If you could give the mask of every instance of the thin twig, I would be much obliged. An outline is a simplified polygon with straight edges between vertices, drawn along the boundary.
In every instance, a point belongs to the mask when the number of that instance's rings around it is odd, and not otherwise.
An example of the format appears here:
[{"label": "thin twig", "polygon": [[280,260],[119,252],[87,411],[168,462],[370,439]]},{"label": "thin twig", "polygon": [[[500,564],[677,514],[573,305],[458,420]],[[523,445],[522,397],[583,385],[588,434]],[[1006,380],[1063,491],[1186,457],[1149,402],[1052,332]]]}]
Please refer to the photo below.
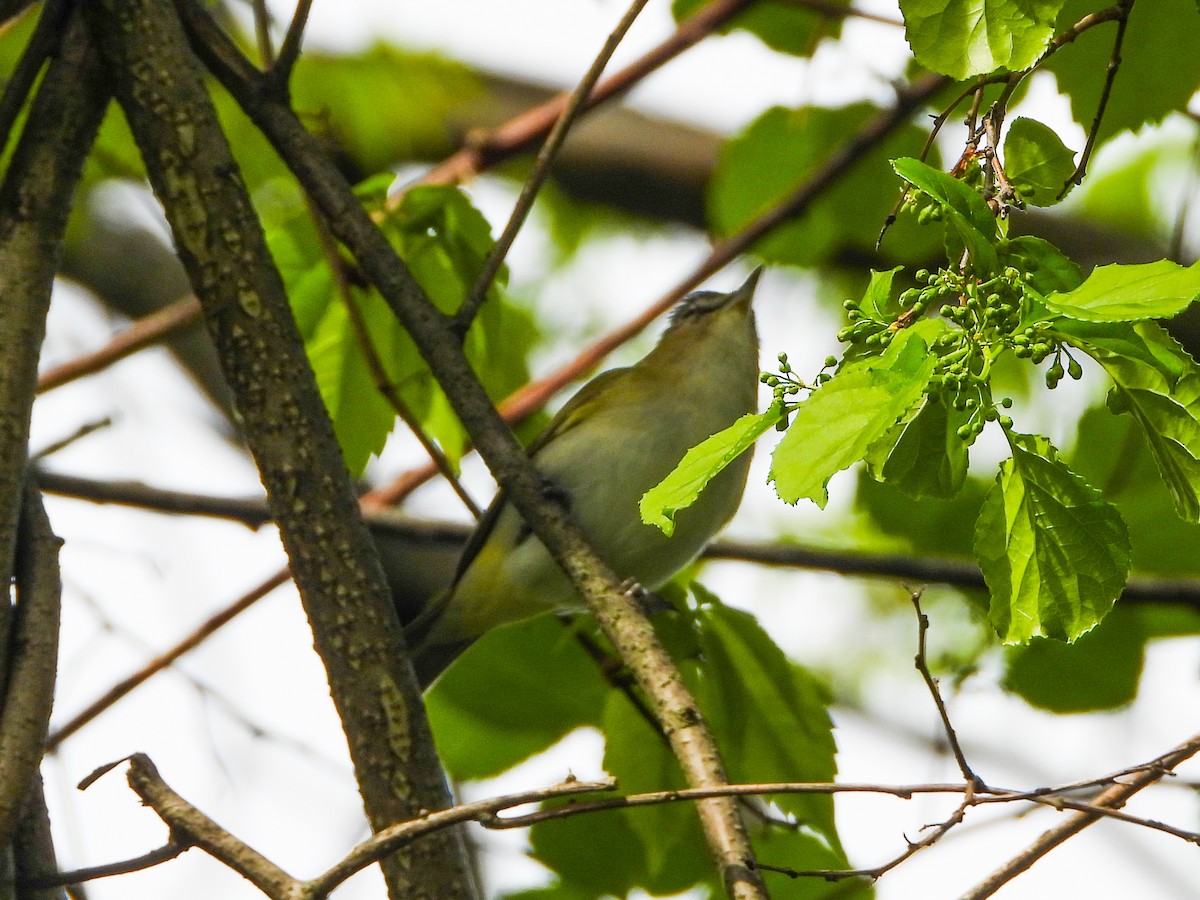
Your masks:
[{"label": "thin twig", "polygon": [[1061,200],[1072,187],[1081,183],[1085,174],[1097,141],[1102,121],[1121,60],[1121,53],[1128,22],[1128,17],[1136,0],[1119,0],[1115,7],[1116,11],[1117,30],[1110,59],[1106,69],[1106,75],[1096,110],[1095,116],[1078,163],[1074,171],[1066,180],[1057,198]]},{"label": "thin twig", "polygon": [[[1024,851],[1016,856],[963,896],[960,900],[983,900],[994,895],[999,889],[1025,871],[1054,849],[1102,817],[1098,809],[1077,813],[1066,822],[1046,832]],[[1098,808],[1119,808],[1137,792],[1161,779],[1182,763],[1200,751],[1200,735],[1196,735],[1173,750],[1163,755],[1130,777],[1127,782],[1114,784],[1102,792],[1090,804]]]},{"label": "thin twig", "polygon": [[107,877],[142,871],[177,858],[193,846],[191,843],[171,841],[164,846],[130,859],[62,872],[50,877],[21,880],[17,887],[29,890],[68,886]]},{"label": "thin twig", "polygon": [[529,213],[540,189],[549,175],[550,169],[572,126],[583,111],[592,91],[616,49],[646,4],[648,0],[633,0],[580,81],[572,92],[536,156],[532,171],[523,186],[503,231],[490,251],[472,288],[455,315],[455,328],[465,336]]},{"label": "thin twig", "polygon": [[96,432],[112,426],[113,422],[112,417],[106,416],[97,420],[83,423],[69,434],[52,442],[44,447],[30,454],[30,463],[35,466],[39,464],[47,458],[65,449],[80,440]]},{"label": "thin twig", "polygon": [[[470,143],[430,170],[420,179],[419,183],[452,184],[461,183],[498,162],[524,150],[546,135],[560,117],[567,102],[567,95],[561,94],[548,101],[519,114],[486,135],[472,139]],[[598,83],[588,99],[587,108],[592,108],[628,90],[663,65],[710,35],[751,4],[754,0],[714,0],[681,23],[671,36],[625,68]],[[400,203],[401,193],[389,197],[389,207]]]},{"label": "thin twig", "polygon": [[910,592],[910,599],[914,607],[918,621],[918,647],[914,662],[926,685],[936,706],[951,751],[966,782],[975,790],[983,790],[986,786],[985,782],[974,772],[967,761],[939,689],[938,682],[929,669],[927,653],[927,636],[929,625],[928,617],[923,611],[920,604],[923,591],[918,590]]},{"label": "thin twig", "polygon": [[341,300],[346,310],[356,339],[378,391],[413,434],[437,469],[474,518],[478,521],[482,511],[463,487],[453,467],[441,449],[427,434],[422,424],[413,413],[389,377],[367,326],[347,275],[346,266],[340,256],[334,239],[328,229],[328,225],[318,210],[306,198],[326,262],[331,272]]}]

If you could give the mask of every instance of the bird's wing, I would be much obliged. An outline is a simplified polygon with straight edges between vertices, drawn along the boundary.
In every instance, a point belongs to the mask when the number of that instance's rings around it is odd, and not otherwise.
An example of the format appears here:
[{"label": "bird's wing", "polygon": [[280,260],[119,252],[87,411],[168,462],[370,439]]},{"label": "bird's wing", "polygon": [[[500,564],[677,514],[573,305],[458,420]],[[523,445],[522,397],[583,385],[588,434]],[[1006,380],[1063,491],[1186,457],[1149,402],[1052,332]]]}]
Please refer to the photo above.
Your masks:
[{"label": "bird's wing", "polygon": [[[575,427],[586,417],[588,409],[607,390],[629,370],[625,368],[618,368],[601,373],[582,387],[558,412],[527,448],[528,455],[535,460],[539,451],[556,438]],[[506,492],[501,489],[480,519],[465,546],[455,573],[453,584],[457,584],[476,557],[490,535],[500,515],[507,504]]]}]

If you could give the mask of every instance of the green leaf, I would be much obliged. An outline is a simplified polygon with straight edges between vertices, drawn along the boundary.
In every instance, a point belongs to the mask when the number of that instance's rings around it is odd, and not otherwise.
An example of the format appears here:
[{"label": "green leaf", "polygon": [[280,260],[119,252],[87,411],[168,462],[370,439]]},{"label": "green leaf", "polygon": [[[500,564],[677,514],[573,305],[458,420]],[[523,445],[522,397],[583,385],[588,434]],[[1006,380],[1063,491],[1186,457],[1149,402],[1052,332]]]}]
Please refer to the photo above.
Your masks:
[{"label": "green leaf", "polygon": [[473,780],[495,776],[546,749],[577,728],[600,723],[609,688],[594,663],[575,638],[554,616],[543,615],[489,631],[446,671],[426,695],[426,707],[438,745],[439,755],[450,776],[457,780]]},{"label": "green leaf", "polygon": [[1044,298],[1044,303],[1052,310],[1070,318],[1094,322],[1123,322],[1154,318],[1170,318],[1181,312],[1200,295],[1200,262],[1186,268],[1166,259],[1139,265],[1099,265],[1077,289],[1064,293],[1054,293]]},{"label": "green leaf", "polygon": [[901,0],[900,5],[905,21],[907,39],[919,64],[959,80],[1001,69],[1018,70],[1028,67],[1040,57],[1052,37],[1056,17],[1064,0]]},{"label": "green leaf", "polygon": [[871,270],[869,283],[856,307],[867,318],[879,321],[895,319],[900,312],[892,297],[892,286],[896,274],[904,269],[901,265],[885,271]]},{"label": "green leaf", "polygon": [[348,154],[360,172],[371,173],[387,169],[402,160],[438,158],[454,149],[447,124],[469,103],[482,99],[484,90],[478,76],[461,64],[433,54],[417,53],[380,43],[350,56],[306,50],[297,63],[289,84],[294,108],[314,121],[315,130],[326,135],[342,154]]},{"label": "green leaf", "polygon": [[1037,634],[1071,642],[1094,627],[1108,612],[1124,586],[1130,567],[1130,547],[1127,527],[1115,508],[1060,460],[1055,449],[1044,437],[1006,432],[1014,456],[1002,463],[997,480],[985,499],[975,530],[975,552],[991,595],[990,618],[997,633],[1005,643],[1023,643]]},{"label": "green leaf", "polygon": [[[707,210],[712,229],[720,236],[729,236],[781,205],[879,110],[862,102],[842,109],[776,107],[768,110],[724,145],[708,189]],[[847,251],[859,251],[877,259],[876,239],[898,195],[888,172],[887,158],[918,153],[925,136],[916,128],[907,124],[870,150],[851,171],[821,192],[807,207],[804,215],[781,224],[754,245],[754,253],[765,260],[792,265],[812,266],[826,262]],[[889,264],[893,258],[924,261],[936,247],[936,231],[913,226],[901,238],[888,240]]]},{"label": "green leaf", "polygon": [[935,395],[927,395],[917,412],[874,444],[867,459],[878,479],[893,484],[904,492],[916,497],[953,498],[962,487],[968,471],[968,443],[957,435],[957,429],[968,421],[972,412],[948,407]]},{"label": "green leaf", "polygon": [[997,257],[994,245],[996,237],[996,219],[987,203],[979,193],[964,182],[915,159],[902,158],[893,160],[892,167],[898,175],[923,192],[943,209],[948,238],[952,233],[969,252],[978,273],[990,273],[997,268]]},{"label": "green leaf", "polygon": [[1059,194],[1075,169],[1075,153],[1065,146],[1055,131],[1037,120],[1018,116],[1010,124],[1004,141],[1003,156],[1005,174],[1025,202],[1035,206],[1047,207],[1057,204]]},{"label": "green leaf", "polygon": [[1155,322],[1140,322],[1132,325],[1084,328],[1074,322],[1068,331],[1066,324],[1055,332],[1099,362],[1115,382],[1107,400],[1110,410],[1118,414],[1127,413],[1140,425],[1160,474],[1172,496],[1177,514],[1188,522],[1200,522],[1200,369],[1187,353]]},{"label": "green leaf", "polygon": [[923,338],[912,329],[898,331],[884,355],[857,361],[845,367],[798,405],[794,420],[773,455],[770,477],[781,499],[791,504],[808,497],[822,507],[828,502],[827,483],[833,475],[863,458],[871,444],[888,431],[921,397],[937,362]]},{"label": "green leaf", "polygon": [[1144,660],[1146,636],[1135,610],[1119,605],[1095,628],[1070,645],[1044,638],[1033,638],[1027,646],[1009,648],[1005,660],[1006,669],[1002,682],[1004,688],[1020,695],[1034,706],[1057,713],[1073,713],[1114,709],[1128,704],[1135,698]]},{"label": "green leaf", "polygon": [[777,404],[762,413],[743,415],[731,426],[713,435],[688,451],[675,469],[642,496],[639,507],[643,523],[657,526],[667,537],[673,534],[675,513],[692,505],[709,482],[727,466],[749,449],[757,439],[778,421],[782,413]]},{"label": "green leaf", "polygon": [[1068,292],[1079,286],[1083,278],[1078,266],[1050,242],[1038,237],[1023,235],[1012,239],[1001,241],[997,247],[1000,267],[1014,266],[1025,276],[1027,285],[1042,295],[1057,292]]}]

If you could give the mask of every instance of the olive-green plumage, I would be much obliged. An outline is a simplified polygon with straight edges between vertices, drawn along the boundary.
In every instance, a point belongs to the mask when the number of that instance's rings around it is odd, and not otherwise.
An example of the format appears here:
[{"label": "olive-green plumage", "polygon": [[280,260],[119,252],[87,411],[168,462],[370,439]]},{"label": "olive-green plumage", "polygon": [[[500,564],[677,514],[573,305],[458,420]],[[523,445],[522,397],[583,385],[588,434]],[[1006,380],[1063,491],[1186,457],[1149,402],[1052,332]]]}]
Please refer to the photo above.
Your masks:
[{"label": "olive-green plumage", "polygon": [[[638,505],[642,495],[666,476],[692,447],[756,409],[758,378],[758,343],[751,304],[759,270],[733,293],[696,292],[681,302],[656,347],[635,365],[602,373],[583,386],[528,449],[537,468],[564,497],[570,513],[602,559],[622,578],[631,577],[650,590],[657,589],[697,556],[711,537],[734,515],[744,489],[751,454],[734,461],[710,483],[693,506],[680,512],[671,538],[641,522]],[[490,628],[551,609],[580,607],[580,598],[545,549],[501,493],[488,510],[468,544],[454,584],[408,630],[421,683],[428,685],[457,655]]]}]

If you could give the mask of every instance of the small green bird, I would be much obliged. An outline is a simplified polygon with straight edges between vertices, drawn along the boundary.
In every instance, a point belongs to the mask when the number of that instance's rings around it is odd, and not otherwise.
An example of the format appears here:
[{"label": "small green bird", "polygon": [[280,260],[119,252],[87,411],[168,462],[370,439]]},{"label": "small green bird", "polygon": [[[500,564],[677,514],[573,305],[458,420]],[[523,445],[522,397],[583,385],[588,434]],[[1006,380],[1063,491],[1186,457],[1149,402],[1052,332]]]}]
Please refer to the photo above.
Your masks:
[{"label": "small green bird", "polygon": [[[603,372],[581,388],[528,449],[534,464],[559,494],[600,557],[622,578],[632,578],[649,590],[657,589],[696,557],[710,539],[736,512],[747,480],[750,452],[733,462],[710,483],[694,505],[678,513],[675,532],[670,538],[640,520],[640,497],[665,477],[691,448],[757,408],[758,342],[751,304],[761,268],[731,294],[702,291],[687,296],[674,310],[668,327],[653,350],[635,365]],[[453,584],[406,631],[420,683],[426,687],[469,645],[491,628],[549,610],[578,608],[582,602],[566,577],[501,491],[482,518],[465,549]]]}]

